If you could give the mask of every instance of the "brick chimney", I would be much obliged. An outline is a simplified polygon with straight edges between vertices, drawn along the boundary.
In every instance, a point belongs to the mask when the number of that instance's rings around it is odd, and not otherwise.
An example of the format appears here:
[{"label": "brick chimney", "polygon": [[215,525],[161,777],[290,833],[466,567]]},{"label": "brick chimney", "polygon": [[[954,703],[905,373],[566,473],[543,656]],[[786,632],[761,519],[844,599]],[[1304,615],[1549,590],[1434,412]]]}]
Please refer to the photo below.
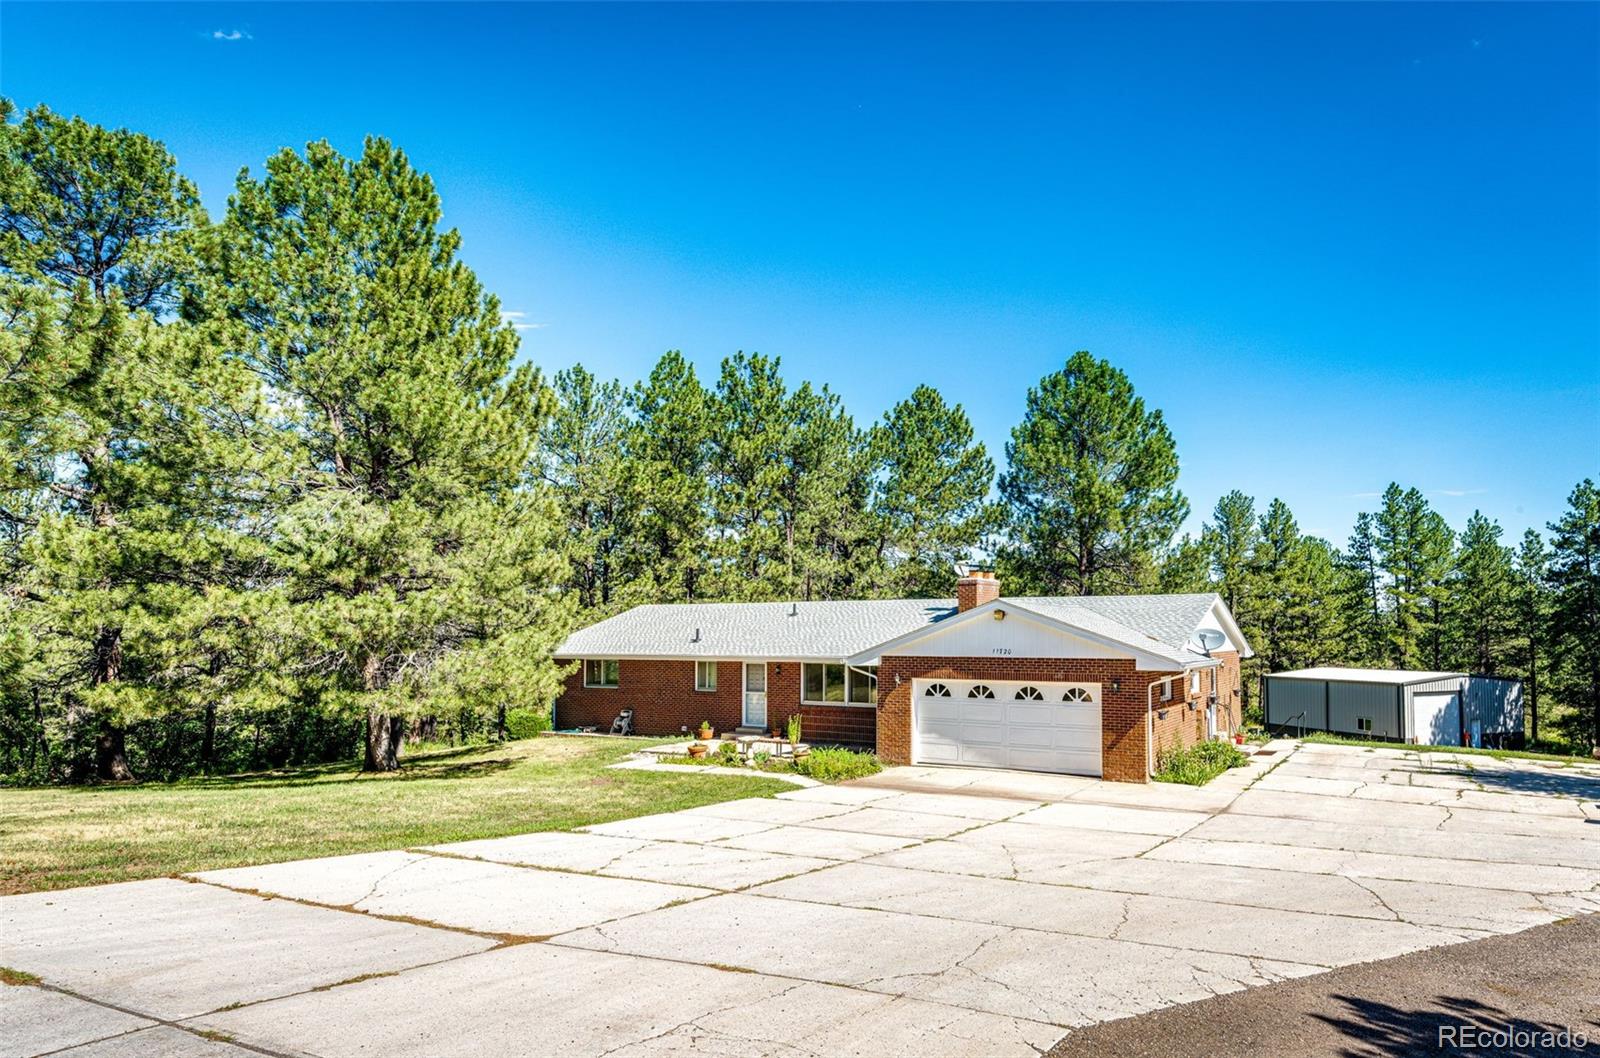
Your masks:
[{"label": "brick chimney", "polygon": [[958,612],[964,612],[999,597],[1000,593],[1000,585],[993,571],[972,569],[958,581],[957,590]]}]

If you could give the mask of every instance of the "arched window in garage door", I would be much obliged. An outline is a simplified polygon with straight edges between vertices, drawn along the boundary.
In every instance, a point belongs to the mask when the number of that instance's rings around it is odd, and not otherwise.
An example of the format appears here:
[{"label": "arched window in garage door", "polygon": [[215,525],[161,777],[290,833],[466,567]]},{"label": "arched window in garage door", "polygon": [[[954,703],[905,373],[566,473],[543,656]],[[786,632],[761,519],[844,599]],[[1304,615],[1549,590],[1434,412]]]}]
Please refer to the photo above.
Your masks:
[{"label": "arched window in garage door", "polygon": [[1022,687],[1017,690],[1014,696],[1015,700],[1028,700],[1032,701],[1043,700],[1043,694],[1035,687],[1028,685]]},{"label": "arched window in garage door", "polygon": [[941,683],[932,683],[925,689],[925,696],[930,697],[951,697],[950,689],[945,685]]},{"label": "arched window in garage door", "polygon": [[1067,702],[1092,702],[1092,697],[1086,689],[1079,687],[1071,687],[1064,693],[1062,701]]},{"label": "arched window in garage door", "polygon": [[986,685],[980,684],[975,684],[968,692],[967,697],[977,699],[994,699],[995,695],[991,688]]}]

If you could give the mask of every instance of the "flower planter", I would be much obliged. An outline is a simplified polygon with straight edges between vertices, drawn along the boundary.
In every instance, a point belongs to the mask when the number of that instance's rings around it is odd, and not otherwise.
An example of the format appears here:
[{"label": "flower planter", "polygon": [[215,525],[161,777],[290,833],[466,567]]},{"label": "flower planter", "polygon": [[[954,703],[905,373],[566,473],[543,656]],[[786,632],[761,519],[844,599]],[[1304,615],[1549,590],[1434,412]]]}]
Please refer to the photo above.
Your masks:
[{"label": "flower planter", "polygon": [[696,759],[701,759],[706,756],[709,748],[705,743],[697,742],[689,746],[687,752],[690,757]]},{"label": "flower planter", "polygon": [[714,730],[708,727],[701,727],[698,732],[699,740],[709,742],[716,736]]}]

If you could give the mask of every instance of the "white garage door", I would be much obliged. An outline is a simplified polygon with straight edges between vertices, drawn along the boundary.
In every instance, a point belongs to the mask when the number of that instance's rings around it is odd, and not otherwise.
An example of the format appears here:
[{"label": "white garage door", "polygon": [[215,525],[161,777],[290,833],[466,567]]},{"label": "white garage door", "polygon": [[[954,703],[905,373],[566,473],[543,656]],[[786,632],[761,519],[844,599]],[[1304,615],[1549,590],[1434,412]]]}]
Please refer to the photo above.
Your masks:
[{"label": "white garage door", "polygon": [[1436,745],[1456,746],[1461,744],[1460,697],[1455,693],[1418,693],[1413,695],[1414,722],[1413,735],[1418,743]]},{"label": "white garage door", "polygon": [[1101,745],[1101,689],[1099,684],[1004,681],[913,680],[914,761],[918,763],[1018,769],[1099,776],[1102,772]]}]

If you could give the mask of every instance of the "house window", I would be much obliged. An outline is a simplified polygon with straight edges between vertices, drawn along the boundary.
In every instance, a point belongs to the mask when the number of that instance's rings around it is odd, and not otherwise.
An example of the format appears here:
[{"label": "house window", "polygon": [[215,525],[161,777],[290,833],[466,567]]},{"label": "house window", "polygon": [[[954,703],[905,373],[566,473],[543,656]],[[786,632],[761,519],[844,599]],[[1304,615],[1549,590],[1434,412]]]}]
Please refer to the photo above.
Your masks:
[{"label": "house window", "polygon": [[619,661],[615,659],[591,659],[584,662],[584,683],[585,687],[608,688],[616,688],[619,683]]},{"label": "house window", "polygon": [[1160,699],[1163,701],[1170,701],[1173,696],[1173,681],[1169,679],[1162,682]]},{"label": "house window", "polygon": [[1037,688],[1030,685],[1019,688],[1013,697],[1017,700],[1043,700],[1043,695]]},{"label": "house window", "polygon": [[847,674],[849,690],[848,698],[852,705],[877,705],[877,666],[867,666],[859,669],[851,667]]},{"label": "house window", "polygon": [[933,683],[928,686],[925,691],[925,696],[930,697],[950,697],[951,693],[948,687],[941,683]]},{"label": "house window", "polygon": [[1072,687],[1067,690],[1063,696],[1063,701],[1068,702],[1092,702],[1092,697],[1086,689],[1078,687]]},{"label": "house window", "polygon": [[1200,688],[1200,674],[1198,670],[1192,670],[1190,676],[1190,696],[1198,695]]},{"label": "house window", "polygon": [[841,664],[808,664],[803,665],[802,701],[814,704],[838,704],[845,702],[845,666]]},{"label": "house window", "polygon": [[970,688],[967,697],[977,699],[993,699],[995,696],[993,690],[986,685],[978,684]]},{"label": "house window", "polygon": [[1362,716],[1356,718],[1356,726],[1358,731],[1370,733],[1373,729],[1373,722],[1371,717]]},{"label": "house window", "polygon": [[806,704],[839,705],[875,705],[877,700],[876,667],[867,667],[864,674],[842,664],[820,663],[804,663],[802,667],[802,702]]},{"label": "house window", "polygon": [[715,691],[717,686],[717,661],[696,661],[695,666],[695,687],[696,691],[708,692]]}]

